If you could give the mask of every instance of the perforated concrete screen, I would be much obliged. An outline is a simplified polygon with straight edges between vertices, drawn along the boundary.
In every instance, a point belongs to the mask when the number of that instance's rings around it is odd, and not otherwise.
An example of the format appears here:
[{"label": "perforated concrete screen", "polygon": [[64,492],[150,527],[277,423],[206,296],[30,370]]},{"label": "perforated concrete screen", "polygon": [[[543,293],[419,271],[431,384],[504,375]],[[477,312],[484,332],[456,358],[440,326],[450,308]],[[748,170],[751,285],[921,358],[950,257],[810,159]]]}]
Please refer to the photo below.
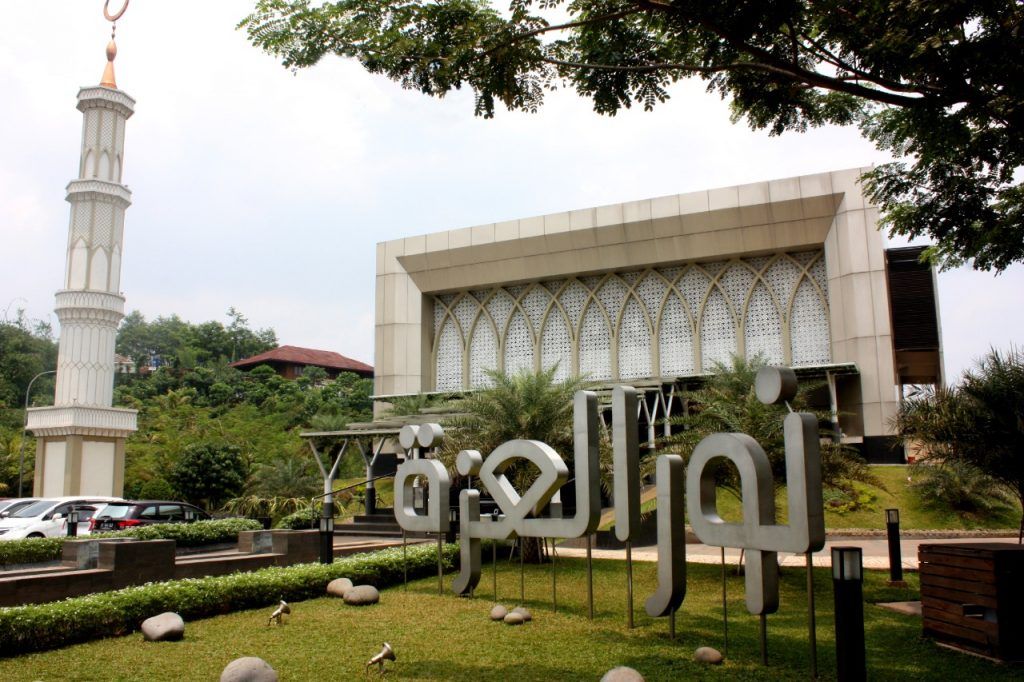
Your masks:
[{"label": "perforated concrete screen", "polygon": [[550,280],[523,285],[482,289],[433,296],[433,358],[435,369],[435,390],[457,390],[488,385],[485,370],[497,368],[513,374],[521,369],[547,369],[557,364],[558,379],[573,373],[587,374],[592,380],[626,380],[688,376],[710,371],[715,361],[727,361],[734,353],[750,358],[760,353],[769,363],[791,366],[823,365],[832,362],[826,270],[822,249],[780,254]]}]

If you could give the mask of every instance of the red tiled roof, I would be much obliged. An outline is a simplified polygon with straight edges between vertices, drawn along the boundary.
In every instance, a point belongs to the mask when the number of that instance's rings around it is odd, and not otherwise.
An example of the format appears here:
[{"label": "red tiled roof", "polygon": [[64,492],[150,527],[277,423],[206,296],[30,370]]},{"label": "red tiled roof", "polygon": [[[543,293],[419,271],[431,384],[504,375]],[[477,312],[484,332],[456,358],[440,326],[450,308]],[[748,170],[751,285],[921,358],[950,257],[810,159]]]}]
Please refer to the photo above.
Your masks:
[{"label": "red tiled roof", "polygon": [[231,363],[230,366],[241,368],[271,362],[316,366],[333,369],[363,373],[373,373],[373,367],[369,365],[334,352],[285,345],[263,353]]}]

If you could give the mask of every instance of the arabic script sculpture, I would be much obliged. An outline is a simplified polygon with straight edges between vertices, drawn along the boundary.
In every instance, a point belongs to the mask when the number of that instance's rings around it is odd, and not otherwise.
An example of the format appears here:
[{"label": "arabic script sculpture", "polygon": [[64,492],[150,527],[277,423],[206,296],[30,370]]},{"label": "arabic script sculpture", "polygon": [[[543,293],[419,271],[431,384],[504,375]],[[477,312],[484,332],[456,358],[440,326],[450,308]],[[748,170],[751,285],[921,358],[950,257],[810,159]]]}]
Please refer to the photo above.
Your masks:
[{"label": "arabic script sculpture", "polygon": [[[717,433],[703,439],[693,451],[687,468],[679,455],[660,455],[657,460],[658,590],[645,601],[650,616],[666,616],[677,610],[685,598],[686,576],[684,509],[697,536],[707,545],[745,549],[747,558],[746,605],[751,614],[774,613],[778,607],[777,551],[814,552],[825,544],[817,420],[812,414],[791,412],[784,420],[789,525],[775,524],[774,483],[767,455],[752,437],[739,433]],[[459,495],[460,570],[451,587],[456,594],[468,594],[479,582],[481,572],[480,539],[505,540],[516,537],[578,538],[595,532],[600,516],[597,396],[582,390],[574,397],[574,448],[576,511],[572,517],[562,517],[558,494],[570,475],[564,459],[547,444],[532,440],[510,440],[485,457],[475,450],[460,451],[455,464],[460,475],[477,477],[494,499],[499,513],[481,518],[479,489],[463,489]],[[408,531],[443,533],[449,530],[449,519],[441,505],[447,501],[450,484],[448,473],[438,460],[417,458],[417,445],[430,448],[443,433],[437,424],[403,428],[400,445],[412,454],[397,470],[395,485],[395,518]],[[637,433],[637,395],[635,389],[623,386],[613,389],[613,445],[616,534],[621,541],[629,541],[639,528],[639,447]],[[717,515],[712,461],[726,457],[737,467],[741,480],[743,523],[726,523]],[[796,394],[796,378],[791,369],[763,368],[756,378],[757,397],[766,404],[784,403]],[[532,486],[521,496],[504,473],[520,458],[533,464],[540,472]],[[411,504],[412,482],[421,475],[429,482],[428,512],[420,515]]]}]

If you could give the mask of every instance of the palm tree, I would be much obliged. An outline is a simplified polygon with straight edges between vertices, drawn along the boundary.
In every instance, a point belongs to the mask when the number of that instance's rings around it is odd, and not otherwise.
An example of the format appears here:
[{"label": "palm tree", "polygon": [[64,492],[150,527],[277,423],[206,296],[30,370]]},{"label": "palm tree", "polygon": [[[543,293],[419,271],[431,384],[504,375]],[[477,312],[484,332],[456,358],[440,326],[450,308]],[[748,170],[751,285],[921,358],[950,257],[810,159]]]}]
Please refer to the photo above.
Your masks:
[{"label": "palm tree", "polygon": [[[497,371],[487,371],[493,385],[466,395],[457,406],[460,414],[447,422],[448,437],[441,455],[443,463],[451,470],[457,453],[464,449],[478,450],[485,456],[507,440],[526,439],[544,441],[570,463],[573,450],[573,395],[587,384],[581,377],[572,377],[560,382],[554,379],[558,367],[554,366],[546,370],[534,373],[525,371],[512,375]],[[537,471],[533,467],[513,464],[505,473],[521,494],[535,481]],[[523,538],[524,561],[538,562],[543,560],[540,538]]]},{"label": "palm tree", "polygon": [[[1012,347],[1004,353],[994,349],[976,363],[976,367],[965,372],[959,385],[929,392],[917,400],[905,402],[894,422],[902,437],[920,442],[928,454],[925,458],[938,462],[960,461],[973,465],[1000,483],[1024,506],[1024,349]],[[1024,543],[1024,513],[1022,513],[1018,542]]]},{"label": "palm tree", "polygon": [[[680,453],[687,461],[693,450],[702,439],[714,433],[746,433],[759,443],[768,457],[777,486],[785,480],[785,446],[783,432],[783,421],[788,411],[785,405],[765,405],[758,400],[754,389],[756,374],[767,364],[761,356],[748,360],[734,355],[730,364],[716,362],[711,376],[703,387],[687,395],[689,410],[670,420],[676,431],[662,442],[661,451]],[[831,442],[831,431],[826,429],[821,432],[822,479],[827,486],[847,490],[852,480],[877,483],[865,462],[848,446]],[[814,410],[808,406],[810,394],[819,387],[813,384],[801,383],[796,396],[790,406],[793,410],[815,413],[823,425],[831,418],[826,412]],[[739,496],[740,486],[737,472],[733,464],[722,462],[715,473],[719,485]]]}]

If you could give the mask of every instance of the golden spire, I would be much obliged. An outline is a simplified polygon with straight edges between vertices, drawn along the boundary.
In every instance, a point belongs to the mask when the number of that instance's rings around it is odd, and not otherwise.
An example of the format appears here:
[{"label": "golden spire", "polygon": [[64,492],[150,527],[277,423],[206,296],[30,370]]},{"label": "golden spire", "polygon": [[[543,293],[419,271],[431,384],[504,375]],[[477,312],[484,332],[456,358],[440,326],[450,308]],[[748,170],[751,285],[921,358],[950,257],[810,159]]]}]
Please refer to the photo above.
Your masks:
[{"label": "golden spire", "polygon": [[115,42],[116,26],[116,22],[125,12],[130,0],[124,0],[124,4],[120,10],[112,15],[108,9],[110,0],[105,0],[104,5],[104,17],[112,23],[112,28],[111,39],[106,48],[107,63],[99,86],[115,89],[117,88],[114,71],[114,65],[113,63],[117,53],[117,48]]}]

